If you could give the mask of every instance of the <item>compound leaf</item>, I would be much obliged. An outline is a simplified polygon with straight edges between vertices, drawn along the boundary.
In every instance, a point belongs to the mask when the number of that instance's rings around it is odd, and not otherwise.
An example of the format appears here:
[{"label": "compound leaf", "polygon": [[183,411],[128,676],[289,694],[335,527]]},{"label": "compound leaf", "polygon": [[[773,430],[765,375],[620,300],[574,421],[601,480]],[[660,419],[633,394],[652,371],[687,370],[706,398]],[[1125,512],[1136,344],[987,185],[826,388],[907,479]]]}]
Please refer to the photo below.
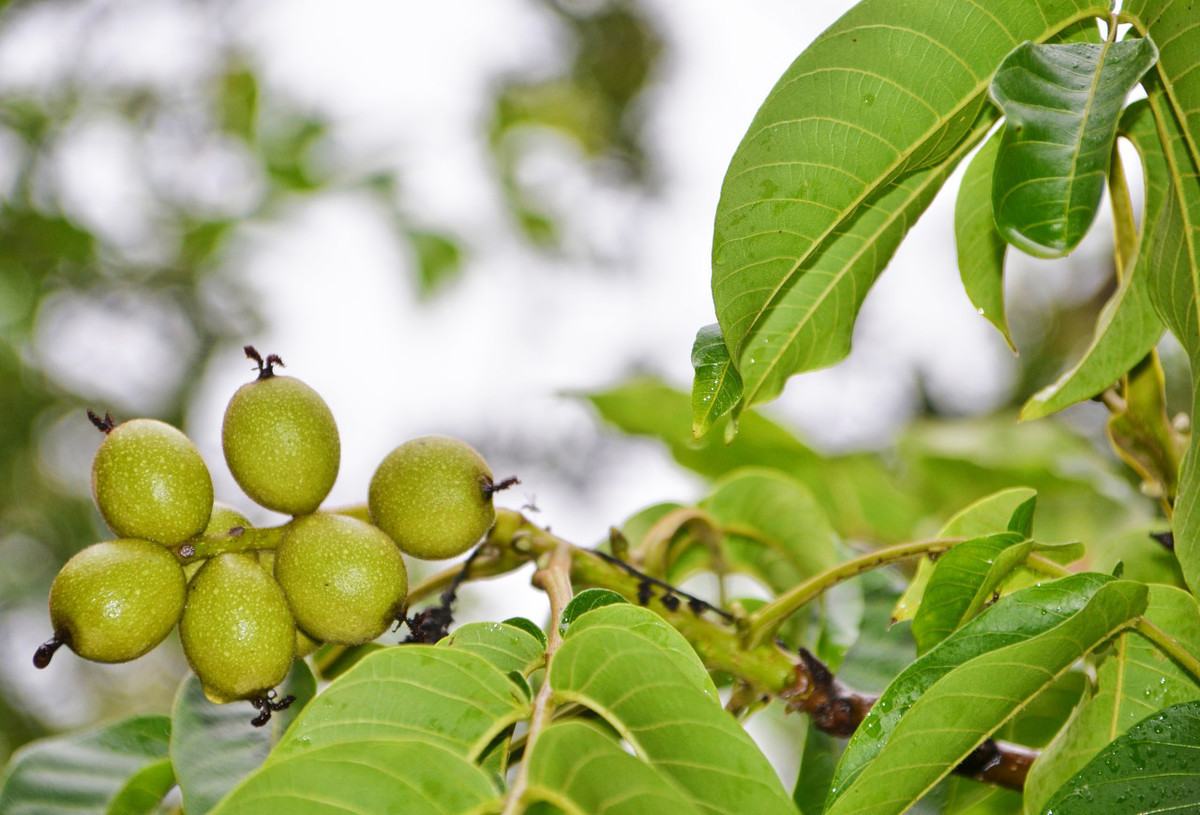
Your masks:
[{"label": "compound leaf", "polygon": [[715,224],[712,285],[717,317],[744,386],[744,406],[773,399],[791,374],[836,363],[849,351],[852,327],[866,293],[913,223],[936,194],[957,161],[990,130],[997,113],[985,103],[989,80],[1006,55],[1023,40],[1043,41],[1088,15],[1105,16],[1108,4],[1049,0],[1010,0],[999,8],[962,0],[933,4],[912,0],[866,0],[854,6],[796,59],[769,94],[735,153],[724,180]]},{"label": "compound leaf", "polygon": [[[870,812],[902,811],[1035,694],[1107,636],[1095,639],[1112,626],[1119,627],[1145,607],[1146,587],[1094,573],[1083,573],[1019,590],[1007,596],[941,642],[897,676],[865,718],[848,745],[839,765],[830,798],[839,813],[859,811],[860,807]],[[895,747],[895,734],[903,730],[922,744],[907,743],[908,760]],[[904,775],[894,768],[905,764],[913,776],[876,785],[882,773]],[[935,721],[948,730],[940,737],[929,737],[925,730]],[[881,764],[878,758],[888,751],[889,759]],[[919,705],[923,712],[909,719]],[[875,783],[863,783],[868,773]],[[961,757],[953,758],[969,742]],[[924,767],[910,766],[923,761]]]},{"label": "compound leaf", "polygon": [[[850,813],[897,814],[907,810],[1025,704],[1066,672],[1077,660],[1120,631],[1145,608],[1147,590],[1143,584],[1114,580],[1099,587],[1084,606],[1050,629],[975,657],[949,671],[918,699],[896,725],[875,756],[847,786],[830,790],[836,796],[825,815],[846,815]],[[868,739],[880,737],[864,723]],[[888,697],[886,690],[877,707]]]},{"label": "compound leaf", "polygon": [[[1038,813],[1054,792],[1110,742],[1137,722],[1165,706],[1200,697],[1200,684],[1138,633],[1126,632],[1119,636],[1097,671],[1095,692],[1082,702],[1032,767],[1025,786],[1027,812]],[[1175,638],[1191,653],[1200,653],[1200,608],[1193,597],[1184,591],[1166,585],[1150,585],[1145,617]]]}]

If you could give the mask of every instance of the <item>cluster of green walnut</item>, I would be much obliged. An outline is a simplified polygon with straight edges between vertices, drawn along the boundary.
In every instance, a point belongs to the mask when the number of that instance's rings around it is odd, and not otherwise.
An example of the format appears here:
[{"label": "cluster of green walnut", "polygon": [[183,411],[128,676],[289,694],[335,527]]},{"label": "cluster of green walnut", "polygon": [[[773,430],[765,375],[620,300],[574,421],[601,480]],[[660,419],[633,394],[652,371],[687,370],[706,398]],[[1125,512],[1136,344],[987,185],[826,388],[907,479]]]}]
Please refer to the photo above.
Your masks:
[{"label": "cluster of green walnut", "polygon": [[303,381],[274,373],[283,361],[273,354],[264,359],[249,345],[245,354],[258,364],[258,379],[239,388],[228,404],[222,426],[223,455],[238,486],[259,506],[294,517],[281,527],[253,528],[240,512],[214,500],[211,472],[194,444],[180,430],[154,419],[135,419],[116,425],[111,418],[88,414],[106,435],[92,462],[92,492],[98,511],[117,539],[92,544],[72,557],[55,577],[48,600],[54,637],[38,649],[33,662],[42,669],[63,644],[85,659],[112,663],[136,659],[158,646],[177,625],[185,657],[212,701],[252,700],[269,717],[275,688],[286,676],[294,659],[325,643],[355,645],[374,640],[405,616],[408,582],[403,554],[429,561],[466,553],[484,537],[496,518],[491,496],[516,479],[495,484],[485,460],[465,442],[442,436],[426,436],[402,444],[383,459],[370,481],[366,519],[318,510],[334,484],[340,465],[340,440],[334,417],[324,400]]}]

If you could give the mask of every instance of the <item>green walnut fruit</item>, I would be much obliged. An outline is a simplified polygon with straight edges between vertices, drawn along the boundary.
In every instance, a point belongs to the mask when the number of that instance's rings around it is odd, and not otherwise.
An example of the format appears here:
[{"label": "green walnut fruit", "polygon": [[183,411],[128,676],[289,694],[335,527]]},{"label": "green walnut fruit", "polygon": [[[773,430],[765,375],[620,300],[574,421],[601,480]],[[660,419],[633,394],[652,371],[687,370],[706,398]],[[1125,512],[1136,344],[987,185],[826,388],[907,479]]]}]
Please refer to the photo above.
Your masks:
[{"label": "green walnut fruit", "polygon": [[50,616],[56,639],[86,659],[102,662],[123,662],[142,656],[160,643],[177,623],[184,607],[186,583],[182,569],[172,553],[159,543],[140,539],[120,539],[95,544],[84,549],[67,561],[53,582],[49,598]]},{"label": "green walnut fruit", "polygon": [[369,486],[368,502],[371,521],[390,536],[404,553],[423,559],[435,560],[449,558],[463,553],[479,542],[495,521],[492,474],[486,462],[471,446],[457,439],[440,436],[428,436],[405,442],[386,456],[375,472]]},{"label": "green walnut fruit", "polygon": [[238,527],[248,528],[251,524],[245,515],[235,508],[223,502],[215,501],[212,507],[210,518],[208,523],[203,531],[204,535],[220,535]]},{"label": "green walnut fruit", "polygon": [[295,655],[296,639],[295,627],[285,599],[277,584],[251,554],[227,553],[209,559],[191,581],[179,626],[181,643],[188,662],[200,680],[206,696],[215,703],[260,698],[285,679]]},{"label": "green walnut fruit", "polygon": [[[238,527],[249,528],[250,522],[238,509],[217,500],[213,505],[209,521],[202,534],[208,536],[223,535]],[[194,559],[183,566],[185,576],[189,581],[204,564],[205,559]],[[261,563],[263,554],[269,550],[259,551],[259,558]],[[263,564],[269,573],[271,569],[269,565]]]},{"label": "green walnut fruit", "polygon": [[403,611],[407,595],[407,571],[400,552],[388,536],[369,523],[340,515],[316,513],[293,520],[276,550],[274,572],[300,630],[318,641],[351,645],[370,641],[384,633]]},{"label": "green walnut fruit", "polygon": [[340,439],[332,412],[316,391],[298,379],[273,374],[268,363],[258,380],[243,385],[231,398],[225,413],[222,431],[224,454],[232,475],[246,494],[257,503],[269,509],[291,515],[301,515],[313,512],[327,496],[337,477],[340,461]]},{"label": "green walnut fruit", "polygon": [[106,524],[120,537],[146,539],[169,545],[180,543],[200,533],[208,523],[213,503],[213,485],[207,466],[194,444],[178,429],[154,419],[133,419],[110,429],[96,453],[92,468],[92,489],[97,507]]}]

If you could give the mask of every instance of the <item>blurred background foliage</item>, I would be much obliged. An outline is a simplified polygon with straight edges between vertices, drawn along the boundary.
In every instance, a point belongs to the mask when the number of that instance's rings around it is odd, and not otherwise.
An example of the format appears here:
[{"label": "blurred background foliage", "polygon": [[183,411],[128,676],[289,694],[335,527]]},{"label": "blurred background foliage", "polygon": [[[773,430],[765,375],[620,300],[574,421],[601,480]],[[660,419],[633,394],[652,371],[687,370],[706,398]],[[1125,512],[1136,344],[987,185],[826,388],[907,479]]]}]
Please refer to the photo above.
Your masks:
[{"label": "blurred background foliage", "polygon": [[[408,199],[396,170],[336,159],[330,117],[266,90],[252,54],[232,31],[233,10],[228,4],[175,1],[152,13],[178,15],[197,29],[191,41],[204,68],[183,80],[148,73],[127,75],[95,69],[97,54],[140,7],[111,3],[13,2],[0,12],[0,40],[10,48],[30,29],[58,28],[55,47],[75,56],[69,69],[25,83],[0,79],[0,461],[0,628],[46,623],[21,609],[40,605],[60,564],[85,545],[109,536],[91,505],[86,475],[55,466],[65,446],[95,447],[84,409],[111,410],[118,420],[149,414],[182,427],[194,386],[216,348],[239,345],[259,329],[260,314],[237,274],[239,243],[298,199],[357,189],[368,194],[394,226],[394,238],[415,260],[412,287],[431,298],[463,271],[467,246],[452,222],[432,229],[410,216],[421,204]],[[496,76],[492,85],[494,117],[487,125],[497,183],[503,187],[515,227],[545,250],[556,248],[559,216],[522,186],[519,172],[531,130],[550,130],[575,143],[590,164],[619,167],[622,183],[644,187],[650,176],[634,101],[650,79],[661,50],[660,36],[635,2],[572,3],[536,0],[536,5],[557,20],[569,57],[558,76]],[[154,671],[78,673],[49,691],[75,700],[30,708],[29,689],[13,688],[9,672],[0,669],[0,763],[18,745],[51,729],[121,712],[120,706],[141,696],[169,700],[171,674],[180,672],[177,654]],[[116,151],[122,176],[97,178],[87,159],[92,150]],[[59,361],[66,355],[86,360],[87,380],[64,378]],[[5,647],[4,661],[28,659]],[[95,196],[95,183],[109,188]]]},{"label": "blurred background foliage", "polygon": [[[430,226],[394,166],[339,152],[334,118],[270,90],[258,57],[235,32],[236,6],[187,0],[155,3],[154,12],[184,19],[199,68],[182,77],[156,75],[153,70],[104,70],[100,52],[120,47],[120,30],[131,14],[149,13],[148,4],[38,0],[0,5],[0,51],[19,56],[22,37],[49,30],[68,67],[40,76],[0,76],[0,764],[20,744],[45,733],[168,703],[182,670],[178,652],[166,648],[129,666],[72,668],[67,660],[27,682],[29,654],[14,647],[16,630],[46,630],[45,593],[60,564],[81,547],[109,536],[91,505],[85,463],[100,438],[84,417],[84,409],[110,410],[118,420],[146,414],[183,426],[197,381],[216,351],[239,347],[261,327],[262,314],[238,273],[246,244],[297,201],[353,191],[366,195],[386,216],[411,270],[411,288],[430,301],[471,268],[472,236],[453,220]],[[925,393],[921,420],[889,450],[822,454],[775,421],[748,414],[735,444],[692,443],[686,395],[656,380],[635,379],[591,398],[600,416],[625,434],[650,437],[704,480],[746,465],[773,467],[795,475],[814,492],[839,535],[866,545],[928,534],[954,511],[990,491],[1021,483],[1039,488],[1045,540],[1087,536],[1144,548],[1155,510],[1101,445],[1053,422],[1016,430],[1012,413],[947,424],[938,397]],[[490,76],[480,130],[491,156],[489,170],[516,232],[535,252],[568,254],[578,249],[563,238],[588,214],[566,209],[523,171],[543,151],[569,144],[584,170],[637,195],[653,196],[660,182],[644,124],[655,84],[670,55],[671,35],[643,0],[524,0],[550,19],[565,58],[556,71]],[[1019,292],[1010,304],[1010,322],[1021,346],[1018,374],[1007,400],[1011,408],[1052,379],[1085,346],[1112,273],[1106,258],[1082,258],[1071,287],[1047,295]],[[1084,416],[1081,427],[1100,439],[1099,423]],[[100,166],[90,160],[98,150],[111,157]]]}]

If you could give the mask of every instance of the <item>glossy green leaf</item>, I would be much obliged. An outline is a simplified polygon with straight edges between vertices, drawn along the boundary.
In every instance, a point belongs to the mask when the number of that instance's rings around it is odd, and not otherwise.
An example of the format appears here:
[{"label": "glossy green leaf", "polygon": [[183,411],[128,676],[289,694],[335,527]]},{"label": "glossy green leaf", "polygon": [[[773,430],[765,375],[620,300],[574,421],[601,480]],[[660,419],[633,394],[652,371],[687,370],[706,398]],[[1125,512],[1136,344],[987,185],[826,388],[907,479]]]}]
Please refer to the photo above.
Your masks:
[{"label": "glossy green leaf", "polygon": [[1003,274],[1007,244],[997,229],[992,212],[992,173],[999,147],[1001,132],[995,132],[983,145],[969,163],[962,179],[955,208],[955,239],[959,273],[968,297],[979,313],[997,328],[1010,347],[1014,347],[1007,322],[1004,298]]},{"label": "glossy green leaf", "polygon": [[1114,383],[1155,347],[1165,328],[1155,309],[1151,295],[1152,257],[1150,235],[1154,233],[1165,202],[1168,185],[1168,173],[1152,112],[1146,100],[1138,100],[1124,110],[1117,132],[1135,145],[1141,158],[1145,192],[1142,220],[1132,258],[1124,278],[1099,315],[1091,344],[1077,363],[1054,382],[1034,395],[1022,408],[1021,420],[1039,418],[1095,396]]},{"label": "glossy green leaf", "polygon": [[[1034,765],[1026,782],[1026,812],[1038,812],[1061,785],[1077,772],[1106,745],[1141,719],[1166,706],[1200,697],[1200,684],[1147,640],[1135,632],[1126,632],[1117,638],[1097,671],[1095,692],[1081,704]],[[1145,617],[1175,638],[1191,653],[1200,653],[1200,608],[1190,594],[1169,586],[1151,585]]]},{"label": "glossy green leaf", "polygon": [[913,222],[937,192],[953,166],[990,128],[996,113],[985,104],[988,81],[1004,57],[1023,40],[1043,41],[1090,12],[1105,15],[1107,6],[1062,0],[1027,0],[1006,4],[1001,25],[995,12],[964,0],[931,5],[917,0],[867,0],[855,6],[805,50],[781,78],[760,109],[729,166],[718,207],[713,246],[713,294],[719,323],[744,383],[744,403],[750,405],[772,398],[791,374],[832,364],[847,354],[856,313],[866,293]]},{"label": "glossy green leaf", "polygon": [[523,628],[507,623],[493,623],[477,622],[460,626],[436,644],[440,647],[450,647],[470,651],[483,657],[502,672],[514,672],[527,676],[544,663],[545,643]]},{"label": "glossy green leaf", "polygon": [[1200,700],[1193,700],[1168,707],[1145,718],[1109,745],[1056,793],[1042,810],[1045,815],[1147,815],[1171,812],[1194,812],[1200,799]]},{"label": "glossy green leaf", "polygon": [[578,618],[566,633],[562,647],[552,657],[548,675],[557,701],[579,704],[601,715],[630,745],[635,754],[672,780],[697,810],[715,815],[736,812],[795,814],[795,808],[768,762],[738,723],[722,709],[714,689],[703,689],[700,684],[707,675],[694,653],[678,633],[651,611],[628,604],[617,604],[594,610]]},{"label": "glossy green leaf", "polygon": [[[938,538],[975,538],[1011,530],[1020,533],[1021,537],[1028,537],[1032,532],[1032,519],[1036,504],[1037,490],[1025,487],[1016,487],[1002,490],[980,499],[956,513],[938,532]],[[918,564],[917,572],[892,612],[892,623],[915,618],[935,568],[933,561],[928,557],[923,557]]]},{"label": "glossy green leaf", "polygon": [[1072,251],[1089,229],[1101,201],[1121,108],[1127,94],[1157,58],[1157,49],[1149,39],[1135,38],[1118,42],[1090,43],[1021,44],[1003,60],[990,86],[993,99],[1004,111],[1006,122],[993,173],[993,211],[997,227],[1007,241],[1032,254],[1056,258]]},{"label": "glossy green leaf", "polygon": [[122,796],[125,802],[136,805],[144,801],[148,783],[157,770],[150,770],[151,776],[140,775],[149,768],[160,767],[167,755],[171,721],[162,715],[128,719],[97,729],[34,742],[18,750],[11,759],[0,782],[0,814],[5,815],[41,815],[64,812],[104,815],[117,797]]},{"label": "glossy green leaf", "polygon": [[[870,813],[876,815],[904,812],[1037,694],[1070,669],[1078,659],[1120,631],[1146,607],[1146,586],[1116,579],[1099,587],[1085,605],[1052,628],[980,655],[950,670],[915,701],[890,733],[873,759],[862,767],[856,778],[841,777],[830,794],[836,796],[826,814]],[[882,734],[864,722],[858,732],[865,732],[864,740],[878,740]],[[842,760],[844,764],[858,736],[857,732]],[[889,696],[887,691],[875,706],[879,707]],[[991,615],[977,617],[976,623]],[[955,633],[968,632],[968,626]]]},{"label": "glossy green leaf", "polygon": [[315,698],[288,730],[267,762],[329,744],[391,739],[419,739],[451,749],[470,759],[479,756],[491,741],[513,723],[527,716],[530,704],[524,689],[482,656],[465,650],[427,645],[406,645],[382,649],[367,656]]},{"label": "glossy green leaf", "polygon": [[976,614],[1001,583],[1032,551],[1033,542],[1026,540],[1018,533],[1004,532],[971,539],[955,546],[937,559],[919,608],[913,618],[912,631],[917,643],[918,654],[923,654]]},{"label": "glossy green leaf", "polygon": [[564,634],[577,619],[584,614],[595,609],[614,604],[628,603],[625,597],[614,591],[600,588],[590,588],[577,593],[565,606],[560,616],[559,624],[560,634]]},{"label": "glossy green leaf", "polygon": [[503,623],[507,625],[511,625],[521,629],[538,640],[544,650],[547,643],[546,633],[535,623],[530,619],[523,617],[513,617],[504,620]]},{"label": "glossy green leaf", "polygon": [[[552,802],[575,815],[661,815],[665,814],[698,815],[699,811],[661,770],[624,751],[612,738],[595,727],[580,721],[567,721],[550,726],[539,735],[529,758],[529,785],[523,800]],[[620,794],[614,794],[614,779],[619,779]]]},{"label": "glossy green leaf", "polygon": [[691,362],[694,369],[694,381],[692,390],[693,434],[698,438],[709,432],[717,422],[730,413],[741,399],[742,381],[730,357],[718,324],[712,324],[699,329],[692,349]]},{"label": "glossy green leaf", "polygon": [[446,815],[453,813],[499,812],[503,805],[493,778],[452,748],[415,736],[317,745],[272,761],[212,810],[215,815],[346,815],[350,813],[402,812],[406,815]]},{"label": "glossy green leaf", "polygon": [[203,815],[247,775],[261,765],[286,730],[316,693],[316,681],[307,665],[298,659],[277,692],[280,697],[293,695],[297,698],[287,709],[273,713],[267,725],[255,728],[250,722],[259,712],[246,703],[214,704],[205,697],[199,681],[194,675],[189,675],[180,686],[173,705],[170,754],[188,815]]},{"label": "glossy green leaf", "polygon": [[[1094,619],[1095,613],[1084,613],[1102,589],[1115,581],[1109,576],[1092,573],[1083,573],[1019,590],[1005,597],[911,664],[895,678],[865,718],[848,745],[839,765],[832,795],[841,795],[890,743],[893,734],[910,711],[940,682],[961,667],[1014,647],[1059,639],[1054,630],[1082,615],[1085,620]],[[997,672],[996,681],[981,681],[978,693],[1003,687],[998,680],[1016,672],[1015,666]],[[1074,652],[1071,662],[1083,655],[1076,646],[1054,657],[1061,660]],[[1046,680],[1046,671],[1038,670],[1035,674]],[[981,695],[977,701],[983,710],[983,699]]]}]

